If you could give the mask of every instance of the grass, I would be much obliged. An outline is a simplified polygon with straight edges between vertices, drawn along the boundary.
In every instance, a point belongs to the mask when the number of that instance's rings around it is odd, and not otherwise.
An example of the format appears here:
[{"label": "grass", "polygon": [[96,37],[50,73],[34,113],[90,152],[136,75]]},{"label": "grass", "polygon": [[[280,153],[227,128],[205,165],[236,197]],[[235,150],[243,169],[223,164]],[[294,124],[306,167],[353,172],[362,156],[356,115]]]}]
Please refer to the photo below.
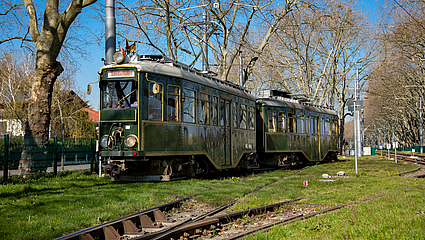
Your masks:
[{"label": "grass", "polygon": [[216,180],[203,181],[199,180],[193,180],[157,183],[116,183],[107,178],[99,178],[95,175],[73,173],[65,176],[49,177],[15,181],[11,183],[0,185],[0,226],[0,239],[50,239],[58,237],[64,234],[94,225],[98,223],[110,220],[179,199],[193,195],[207,189],[230,183],[230,179],[222,181]]},{"label": "grass", "polygon": [[[296,196],[314,196],[289,205],[308,204],[316,206],[316,210],[348,203],[381,194],[387,193],[385,196],[358,203],[338,211],[332,212],[282,226],[276,227],[271,230],[246,238],[251,239],[425,239],[425,206],[423,202],[425,198],[425,179],[420,179],[399,177],[391,174],[410,170],[416,167],[382,159],[378,157],[364,157],[359,159],[357,176],[354,171],[352,158],[346,158],[346,161],[325,165],[316,166],[307,170],[276,186],[274,190],[268,188],[261,192],[256,193],[256,197],[274,199],[278,197],[282,199],[290,199]],[[322,173],[335,173],[341,170],[346,171],[348,178],[336,177],[337,181],[331,182],[320,182]],[[304,178],[309,180],[309,187],[303,187],[301,182]],[[281,189],[278,194],[275,189]]]},{"label": "grass", "polygon": [[[399,238],[417,239],[425,237],[425,215],[421,213],[425,208],[423,204],[425,187],[411,187],[416,185],[425,183],[424,179],[402,178],[391,174],[410,170],[416,167],[374,157],[361,157],[358,162],[359,174],[355,175],[353,158],[345,158],[341,162],[313,166],[296,174],[295,171],[276,171],[250,178],[234,178],[214,180],[201,180],[197,179],[158,183],[115,183],[106,178],[99,178],[95,175],[79,172],[67,172],[59,176],[40,176],[28,179],[13,178],[0,186],[0,239],[50,239],[106,221],[179,199],[208,190],[196,198],[197,202],[206,203],[213,207],[238,199],[238,203],[234,207],[234,211],[306,196],[312,196],[297,203],[288,204],[288,207],[296,207],[305,204],[313,204],[318,208],[338,205],[383,193],[398,190],[383,197],[360,203],[344,209],[272,229],[268,232],[257,234],[249,239],[315,238],[321,239],[336,238],[387,239],[392,237]],[[333,177],[338,181],[330,182],[322,182],[322,174],[336,175],[337,171],[346,171],[347,177]],[[309,181],[309,187],[303,187],[303,181]]]}]

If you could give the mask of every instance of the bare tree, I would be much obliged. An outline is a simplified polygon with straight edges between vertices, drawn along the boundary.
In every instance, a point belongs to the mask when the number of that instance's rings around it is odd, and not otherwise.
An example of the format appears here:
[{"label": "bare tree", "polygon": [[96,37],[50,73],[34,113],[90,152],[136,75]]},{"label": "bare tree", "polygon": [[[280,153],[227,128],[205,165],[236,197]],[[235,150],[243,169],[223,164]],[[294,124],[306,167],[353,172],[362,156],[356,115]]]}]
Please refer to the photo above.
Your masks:
[{"label": "bare tree", "polygon": [[[419,144],[419,120],[420,122],[419,98],[424,99],[425,87],[424,65],[425,57],[425,6],[423,1],[394,1],[386,5],[387,15],[388,20],[383,27],[384,31],[380,40],[380,44],[386,47],[385,54],[381,55],[378,70],[370,78],[370,82],[367,93],[370,100],[370,109],[374,111],[374,114],[370,116],[370,123],[382,128],[382,126],[390,127],[394,124],[396,141],[400,141],[404,145]],[[390,136],[386,136],[388,140]]]},{"label": "bare tree", "polygon": [[245,55],[250,55],[246,68],[245,81],[249,78],[257,61],[267,45],[271,37],[275,32],[280,22],[292,11],[296,10],[302,3],[297,0],[287,0],[277,5],[270,1],[255,0],[227,2],[209,0],[197,5],[190,1],[176,1],[172,3],[168,0],[155,0],[149,3],[139,2],[130,7],[119,4],[121,19],[117,24],[121,26],[118,31],[120,35],[131,42],[142,43],[149,47],[146,51],[153,50],[176,60],[192,58],[191,67],[200,59],[205,58],[203,53],[202,44],[204,34],[206,35],[207,43],[211,50],[220,79],[227,80],[237,57],[240,51],[244,49],[245,44],[250,41],[249,34],[255,32],[261,34],[261,41],[250,49]]},{"label": "bare tree", "polygon": [[286,18],[281,24],[268,49],[267,60],[263,65],[269,66],[270,71],[276,72],[278,76],[269,84],[289,91],[310,96],[313,103],[321,105],[330,105],[336,108],[340,116],[340,148],[344,142],[344,122],[345,114],[344,109],[348,100],[352,99],[354,82],[356,78],[356,67],[360,73],[360,88],[365,85],[368,70],[380,49],[377,46],[374,36],[374,32],[367,27],[368,23],[365,17],[361,12],[355,1],[348,1],[330,0],[321,5],[317,2],[310,7],[292,13],[290,18]]}]

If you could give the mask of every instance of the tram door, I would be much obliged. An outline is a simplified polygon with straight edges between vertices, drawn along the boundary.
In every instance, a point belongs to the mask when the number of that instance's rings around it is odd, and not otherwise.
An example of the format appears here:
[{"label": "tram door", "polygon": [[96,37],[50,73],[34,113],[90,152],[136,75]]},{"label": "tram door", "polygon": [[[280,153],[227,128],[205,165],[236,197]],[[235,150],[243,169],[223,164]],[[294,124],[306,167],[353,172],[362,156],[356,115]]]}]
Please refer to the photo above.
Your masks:
[{"label": "tram door", "polygon": [[231,127],[230,129],[231,124],[230,105],[230,101],[225,99],[221,99],[220,106],[220,128],[222,136],[221,148],[220,148],[222,151],[221,156],[221,164],[222,166],[226,166],[231,165]]},{"label": "tram door", "polygon": [[319,128],[318,124],[319,124],[317,116],[313,116],[310,119],[311,128],[310,126],[311,135],[311,150],[312,160],[320,160],[320,145]]}]

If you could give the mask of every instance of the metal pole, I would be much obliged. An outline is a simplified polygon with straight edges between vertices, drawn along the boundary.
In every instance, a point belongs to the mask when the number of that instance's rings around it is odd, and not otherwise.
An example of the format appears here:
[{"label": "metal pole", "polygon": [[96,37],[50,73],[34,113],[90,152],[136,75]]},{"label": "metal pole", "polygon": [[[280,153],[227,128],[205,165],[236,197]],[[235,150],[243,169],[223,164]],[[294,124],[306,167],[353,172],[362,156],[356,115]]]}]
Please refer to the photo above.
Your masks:
[{"label": "metal pole", "polygon": [[393,141],[393,145],[395,152],[395,163],[397,163],[397,148],[395,140],[394,127],[394,118],[392,118],[392,132],[393,138],[392,136]]},{"label": "metal pole", "polygon": [[90,173],[93,173],[94,163],[94,159],[96,154],[95,149],[94,139],[92,136],[91,141],[91,151],[90,166]]},{"label": "metal pole", "polygon": [[357,135],[357,113],[356,109],[357,93],[357,86],[358,72],[358,68],[357,70],[357,77],[355,83],[355,94],[353,106],[354,114],[354,128],[355,146],[355,170],[356,174],[358,174],[357,161],[358,152]]},{"label": "metal pole", "polygon": [[242,51],[239,51],[239,65],[240,63],[239,72],[239,85],[242,86],[243,86],[243,81],[244,75],[243,64]]},{"label": "metal pole", "polygon": [[419,136],[420,138],[420,146],[419,146],[421,153],[425,153],[423,151],[423,143],[422,126],[422,97],[419,97],[419,110],[420,126]]},{"label": "metal pole", "polygon": [[113,0],[106,0],[105,3],[105,55],[106,65],[111,64],[113,61],[113,56],[116,50],[116,31],[115,10],[115,1]]},{"label": "metal pole", "polygon": [[378,146],[380,150],[381,154],[382,157],[382,148],[380,140],[380,129],[378,129]]},{"label": "metal pole", "polygon": [[54,175],[57,175],[57,165],[58,151],[57,136],[55,136],[54,139],[54,156],[53,169]]},{"label": "metal pole", "polygon": [[7,180],[8,178],[8,161],[9,153],[8,149],[9,141],[9,135],[7,134],[5,135],[4,136],[4,151],[3,168],[3,180]]},{"label": "metal pole", "polygon": [[208,53],[207,36],[207,29],[208,29],[206,21],[207,21],[207,15],[206,10],[203,10],[203,38],[202,43],[203,61],[203,71],[206,72],[208,71]]}]

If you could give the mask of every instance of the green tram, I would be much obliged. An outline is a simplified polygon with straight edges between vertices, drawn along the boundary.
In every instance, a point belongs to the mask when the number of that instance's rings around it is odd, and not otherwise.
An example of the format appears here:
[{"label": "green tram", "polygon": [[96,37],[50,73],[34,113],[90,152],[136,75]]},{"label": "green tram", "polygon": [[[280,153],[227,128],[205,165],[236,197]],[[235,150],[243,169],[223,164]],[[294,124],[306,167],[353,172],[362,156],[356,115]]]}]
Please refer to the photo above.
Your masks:
[{"label": "green tram", "polygon": [[337,132],[338,128],[338,117],[336,112],[330,108],[305,103],[306,99],[302,97],[298,100],[293,98],[288,92],[276,90],[262,90],[260,93],[261,98],[257,99],[257,134],[256,138],[259,160],[262,164],[283,166],[300,164],[306,161],[315,162],[336,160],[338,151],[338,136]]},{"label": "green tram", "polygon": [[266,97],[255,99],[247,90],[233,83],[216,79],[209,74],[188,68],[188,66],[162,56],[146,56],[132,55],[126,56],[119,52],[114,55],[114,63],[101,68],[99,72],[100,102],[100,121],[99,130],[100,148],[99,155],[107,173],[115,181],[162,181],[195,176],[225,169],[244,169],[259,168],[261,164],[277,166],[290,165],[305,161],[318,161],[335,158],[337,150],[337,117],[335,112],[329,109],[301,103],[296,100],[274,95],[282,92],[274,90]]},{"label": "green tram", "polygon": [[255,140],[255,99],[248,91],[233,83],[221,81],[162,56],[133,56],[121,56],[122,62],[102,67],[99,73],[100,83],[100,154],[102,161],[106,163],[105,172],[111,175],[113,180],[126,181],[168,181],[172,178],[189,177],[215,170],[240,167],[247,168],[258,167],[255,156],[256,149]]}]

